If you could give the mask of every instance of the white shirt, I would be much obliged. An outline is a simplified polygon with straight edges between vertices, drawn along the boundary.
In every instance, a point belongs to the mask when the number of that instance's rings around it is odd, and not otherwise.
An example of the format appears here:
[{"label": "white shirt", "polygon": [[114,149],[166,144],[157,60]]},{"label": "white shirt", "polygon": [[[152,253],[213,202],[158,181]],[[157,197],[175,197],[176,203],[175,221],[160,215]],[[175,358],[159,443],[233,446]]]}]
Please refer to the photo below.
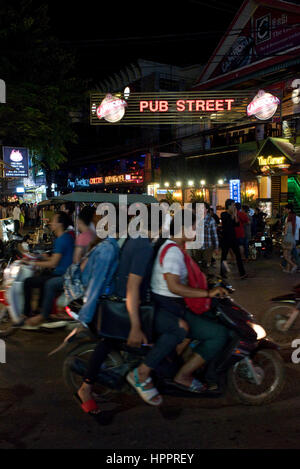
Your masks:
[{"label": "white shirt", "polygon": [[161,247],[155,260],[152,272],[151,283],[151,289],[154,293],[165,296],[172,297],[181,298],[181,297],[170,292],[168,288],[167,283],[164,277],[164,274],[169,273],[179,276],[181,284],[187,284],[187,280],[188,274],[186,266],[184,259],[184,256],[179,247],[176,246],[169,248],[164,257],[163,261],[163,265],[160,264],[160,255],[162,251],[167,244],[173,243],[175,241],[167,240]]},{"label": "white shirt", "polygon": [[18,220],[18,221],[20,220],[20,216],[21,212],[20,208],[16,206],[15,208],[14,206],[13,213],[13,218],[14,220]]},{"label": "white shirt", "polygon": [[298,216],[296,216],[296,224],[295,237],[295,241],[299,241],[299,237],[300,223],[300,217]]}]

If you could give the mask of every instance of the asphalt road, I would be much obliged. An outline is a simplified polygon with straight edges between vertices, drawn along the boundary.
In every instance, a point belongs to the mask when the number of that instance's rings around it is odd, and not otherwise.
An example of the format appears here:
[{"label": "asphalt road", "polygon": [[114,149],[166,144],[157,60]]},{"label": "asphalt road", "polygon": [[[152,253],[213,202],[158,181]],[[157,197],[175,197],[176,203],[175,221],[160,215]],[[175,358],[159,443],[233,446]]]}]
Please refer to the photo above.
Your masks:
[{"label": "asphalt road", "polygon": [[[300,448],[300,365],[291,364],[290,351],[284,353],[287,376],[285,389],[276,402],[260,407],[236,405],[229,396],[216,399],[186,399],[166,396],[164,406],[160,409],[149,407],[135,394],[114,394],[110,401],[101,403],[103,409],[112,411],[112,419],[108,426],[100,426],[90,417],[83,413],[72,397],[62,378],[62,365],[64,353],[60,352],[52,357],[47,356],[48,352],[57,346],[67,333],[63,329],[52,333],[21,331],[7,339],[7,363],[0,366],[0,449],[9,448],[52,449],[56,448],[75,449],[130,449],[134,448],[153,449],[255,449]],[[259,319],[269,305],[269,298],[280,293],[287,293],[291,285],[300,281],[300,274],[288,275],[281,272],[277,259],[252,262],[247,267],[248,271],[254,273],[255,277],[242,281],[233,272],[232,281],[236,289],[235,298]]]}]

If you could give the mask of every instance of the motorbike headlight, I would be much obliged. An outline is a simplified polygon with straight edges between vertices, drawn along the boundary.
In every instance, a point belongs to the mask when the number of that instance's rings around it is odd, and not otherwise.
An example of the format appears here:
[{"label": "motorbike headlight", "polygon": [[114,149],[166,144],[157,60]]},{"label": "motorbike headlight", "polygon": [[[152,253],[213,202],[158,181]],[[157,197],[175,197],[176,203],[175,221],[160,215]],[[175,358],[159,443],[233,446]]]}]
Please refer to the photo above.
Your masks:
[{"label": "motorbike headlight", "polygon": [[256,332],[257,336],[257,340],[260,340],[266,337],[267,335],[267,334],[264,328],[261,326],[257,324],[252,323],[251,325],[255,332]]}]

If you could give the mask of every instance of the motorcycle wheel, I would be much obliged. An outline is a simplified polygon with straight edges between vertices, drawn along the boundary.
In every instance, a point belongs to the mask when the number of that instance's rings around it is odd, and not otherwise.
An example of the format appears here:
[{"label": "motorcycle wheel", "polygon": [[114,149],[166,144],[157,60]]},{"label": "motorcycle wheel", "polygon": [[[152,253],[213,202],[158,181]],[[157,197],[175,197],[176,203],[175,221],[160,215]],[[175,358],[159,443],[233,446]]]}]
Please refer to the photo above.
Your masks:
[{"label": "motorcycle wheel", "polygon": [[288,331],[283,331],[283,327],[286,323],[291,314],[294,310],[294,307],[286,304],[282,304],[274,306],[267,311],[264,315],[262,319],[262,325],[266,331],[269,339],[276,343],[282,348],[290,348],[292,341],[300,336],[300,312],[298,317],[292,325]]},{"label": "motorcycle wheel", "polygon": [[[72,393],[77,392],[81,385],[82,385],[83,375],[87,367],[89,361],[98,343],[93,343],[91,342],[80,345],[70,352],[65,360],[63,364],[63,377],[65,383]],[[115,351],[111,351],[108,355],[103,365],[104,365],[106,369],[113,368],[121,365],[123,361],[121,354]],[[74,358],[78,358],[78,359],[82,365],[82,369],[83,373],[79,374],[72,370],[72,365],[74,362]],[[111,393],[111,389],[106,388],[106,393]],[[105,394],[101,393],[103,397]]]},{"label": "motorcycle wheel", "polygon": [[229,370],[228,379],[228,388],[230,395],[234,397],[236,401],[248,405],[257,406],[273,402],[281,393],[285,384],[285,370],[283,360],[277,350],[259,350],[252,359],[252,362],[256,372],[260,378],[260,383],[256,384],[250,376],[247,376],[247,367],[243,361],[239,362]]}]

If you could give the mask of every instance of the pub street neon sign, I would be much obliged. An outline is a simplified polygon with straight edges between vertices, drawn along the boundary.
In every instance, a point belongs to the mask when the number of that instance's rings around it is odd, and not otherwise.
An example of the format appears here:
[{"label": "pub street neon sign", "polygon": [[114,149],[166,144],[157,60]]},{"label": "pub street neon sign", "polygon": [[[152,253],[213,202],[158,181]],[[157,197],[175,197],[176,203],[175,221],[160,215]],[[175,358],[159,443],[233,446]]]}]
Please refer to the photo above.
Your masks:
[{"label": "pub street neon sign", "polygon": [[115,123],[124,125],[163,124],[199,124],[200,119],[209,120],[215,123],[251,123],[260,120],[268,120],[272,118],[280,119],[280,99],[276,96],[261,89],[255,96],[253,90],[238,90],[230,91],[221,91],[182,92],[148,93],[113,94],[92,93],[90,99],[90,124],[95,125],[106,125]]}]

